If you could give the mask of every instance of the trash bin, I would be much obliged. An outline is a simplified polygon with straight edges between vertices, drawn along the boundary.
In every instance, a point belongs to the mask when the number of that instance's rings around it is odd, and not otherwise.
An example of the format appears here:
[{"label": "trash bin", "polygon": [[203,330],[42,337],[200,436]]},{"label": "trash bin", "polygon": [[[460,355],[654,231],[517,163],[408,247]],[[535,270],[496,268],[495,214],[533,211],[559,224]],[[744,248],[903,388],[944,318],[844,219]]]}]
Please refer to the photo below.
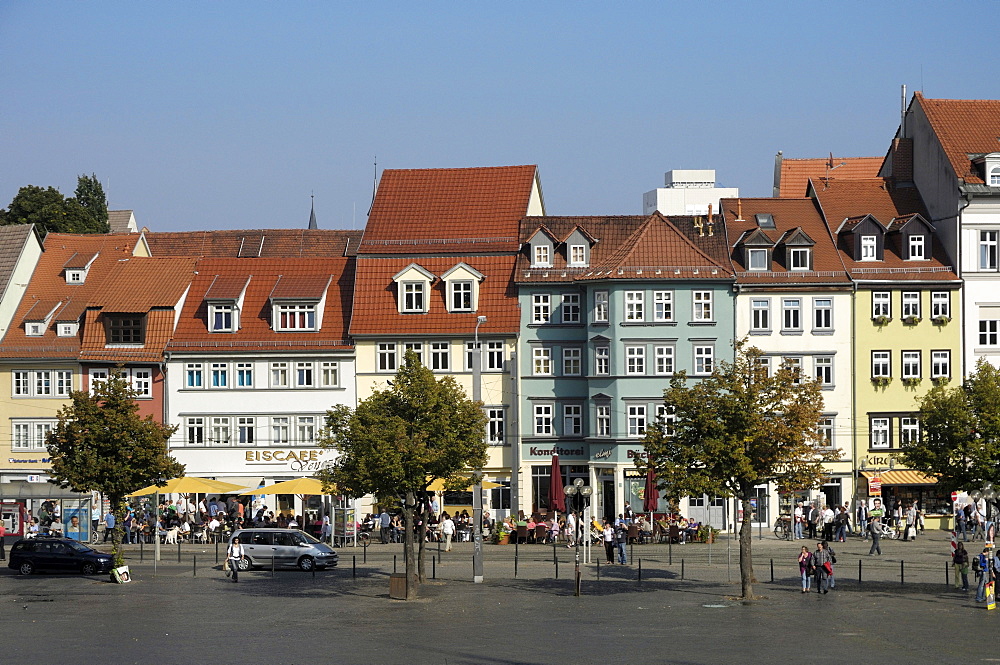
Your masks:
[{"label": "trash bin", "polygon": [[389,594],[391,599],[398,599],[403,600],[407,599],[406,584],[406,573],[390,573],[390,589]]}]

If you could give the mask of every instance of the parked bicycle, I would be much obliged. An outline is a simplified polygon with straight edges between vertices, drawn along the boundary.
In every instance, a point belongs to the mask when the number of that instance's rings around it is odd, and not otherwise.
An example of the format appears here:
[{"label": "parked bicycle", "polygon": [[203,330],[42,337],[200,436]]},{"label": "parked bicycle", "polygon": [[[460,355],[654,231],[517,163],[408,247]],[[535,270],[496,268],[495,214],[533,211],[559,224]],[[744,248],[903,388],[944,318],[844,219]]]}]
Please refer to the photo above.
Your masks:
[{"label": "parked bicycle", "polygon": [[774,534],[777,539],[789,539],[791,531],[791,517],[788,515],[781,515],[775,520],[774,527]]}]

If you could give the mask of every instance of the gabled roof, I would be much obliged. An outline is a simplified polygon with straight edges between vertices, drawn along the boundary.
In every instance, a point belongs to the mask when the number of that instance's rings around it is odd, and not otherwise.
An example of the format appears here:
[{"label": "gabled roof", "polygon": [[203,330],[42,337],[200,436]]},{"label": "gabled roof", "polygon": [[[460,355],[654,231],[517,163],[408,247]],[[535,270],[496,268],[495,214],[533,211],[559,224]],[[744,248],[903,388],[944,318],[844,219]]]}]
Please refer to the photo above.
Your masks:
[{"label": "gabled roof", "polygon": [[500,251],[518,251],[519,220],[530,213],[534,204],[542,209],[536,165],[474,168],[385,170],[382,175],[367,223],[360,251],[368,254],[461,253],[474,253]]},{"label": "gabled roof", "polygon": [[442,280],[446,280],[454,273],[459,270],[464,270],[481,282],[485,279],[485,275],[480,272],[471,266],[464,262],[460,262],[441,275]]},{"label": "gabled roof", "polygon": [[[369,335],[431,334],[471,335],[475,329],[478,315],[487,315],[487,322],[480,326],[480,335],[499,334],[518,334],[520,317],[516,293],[511,277],[516,258],[511,255],[461,256],[461,261],[485,276],[478,288],[477,312],[448,312],[445,281],[439,281],[431,286],[427,301],[429,311],[422,314],[399,314],[397,306],[397,289],[392,277],[411,264],[410,257],[358,257],[352,318],[350,325],[351,336]],[[442,274],[456,265],[456,256],[419,258],[420,266],[433,273]]]},{"label": "gabled roof", "polygon": [[295,257],[336,257],[351,256],[357,251],[363,232],[359,230],[297,229],[271,229],[267,230],[229,230],[144,233],[145,237],[153,256],[162,256],[288,258]]},{"label": "gabled roof", "polygon": [[722,279],[731,278],[731,266],[726,263],[718,262],[709,256],[659,212],[654,212],[606,259],[595,265],[592,261],[592,269],[583,277],[592,279],[639,278],[663,278],[664,273],[673,278]]},{"label": "gabled roof", "polygon": [[404,275],[411,270],[415,270],[430,281],[435,281],[438,277],[417,263],[414,262],[409,264],[392,277],[393,281],[397,281]]},{"label": "gabled roof", "polygon": [[957,178],[967,184],[983,184],[984,180],[973,167],[970,155],[989,154],[1000,150],[1000,100],[971,100],[927,99],[919,91],[914,94],[911,104],[916,104],[923,110]]},{"label": "gabled roof", "polygon": [[87,269],[99,255],[96,253],[83,253],[77,252],[72,255],[65,263],[63,267],[70,270],[81,269]]},{"label": "gabled roof", "polygon": [[886,228],[878,218],[870,214],[865,214],[846,218],[834,229],[834,233],[838,234],[843,233],[856,233],[858,228],[862,226],[869,227],[874,227],[880,234],[884,235]]},{"label": "gabled roof", "polygon": [[323,298],[332,279],[332,275],[318,274],[288,276],[281,274],[278,278],[270,294],[270,300],[278,300],[317,301]]},{"label": "gabled roof", "polygon": [[133,210],[108,210],[109,231],[113,233],[136,233],[138,230]]},{"label": "gabled roof", "polygon": [[166,258],[135,258],[118,261],[97,277],[99,281],[94,293],[89,295],[87,308],[99,308],[106,312],[127,313],[144,313],[156,308],[174,308],[187,291],[194,273],[195,259],[184,257]]},{"label": "gabled roof", "polygon": [[756,228],[744,231],[734,245],[739,245],[755,247],[771,247],[776,244],[762,229]]},{"label": "gabled roof", "polygon": [[934,232],[934,226],[927,221],[923,216],[918,213],[914,213],[893,219],[889,225],[888,230],[892,232],[901,232],[903,229],[912,224],[922,226],[929,232]]},{"label": "gabled roof", "polygon": [[776,251],[772,254],[771,270],[751,271],[745,263],[745,254],[740,247],[734,245],[731,250],[731,258],[738,284],[802,285],[821,284],[848,284],[849,280],[833,240],[824,223],[818,207],[813,200],[805,198],[742,198],[738,199],[724,199],[720,202],[727,232],[730,236],[760,232],[756,219],[757,215],[769,214],[775,225],[774,233],[779,236],[776,246],[781,247],[792,241],[795,246],[803,246],[801,242],[812,242],[812,271],[791,270],[784,262],[787,258],[784,252]]},{"label": "gabled roof", "polygon": [[814,180],[822,184],[829,180],[848,180],[860,178],[870,178],[878,176],[884,157],[828,157],[824,158],[789,159],[782,158],[779,174],[779,197],[784,198],[800,198],[807,195],[808,180]]},{"label": "gabled roof", "polygon": [[[289,259],[228,258],[201,258],[196,265],[198,274],[194,277],[174,334],[167,348],[173,353],[242,353],[260,351],[303,352],[349,348],[347,327],[350,316],[355,261],[353,257],[322,258],[312,257]],[[272,306],[270,299],[278,281],[327,285],[321,328],[318,332],[275,332],[272,328]],[[208,331],[208,294],[219,281],[229,284],[246,284],[242,307],[239,313],[239,330],[232,333],[212,333]]]},{"label": "gabled roof", "polygon": [[252,278],[252,275],[215,275],[215,278],[210,285],[204,295],[204,300],[209,301],[235,301],[240,299],[245,292],[248,285]]},{"label": "gabled roof", "polygon": [[0,226],[0,296],[6,293],[17,264],[25,248],[26,243],[33,242],[42,244],[32,224],[12,225]]}]

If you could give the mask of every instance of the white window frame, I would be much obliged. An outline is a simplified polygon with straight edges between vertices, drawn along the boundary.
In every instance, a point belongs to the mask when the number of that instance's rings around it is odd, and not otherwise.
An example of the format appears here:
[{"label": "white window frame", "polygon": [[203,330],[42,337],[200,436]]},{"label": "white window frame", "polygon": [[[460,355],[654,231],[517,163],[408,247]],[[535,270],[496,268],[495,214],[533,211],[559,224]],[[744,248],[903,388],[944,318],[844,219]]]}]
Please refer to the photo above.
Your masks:
[{"label": "white window frame", "polygon": [[444,341],[430,342],[430,353],[431,367],[432,371],[447,372],[451,370],[450,356],[451,346],[450,342]]},{"label": "white window frame", "polygon": [[935,379],[950,378],[951,374],[951,359],[949,350],[939,350],[935,351],[931,351],[931,378]]},{"label": "white window frame", "polygon": [[475,311],[474,292],[473,282],[470,280],[450,280],[448,284],[450,309],[451,312],[464,312]]},{"label": "white window frame", "polygon": [[319,373],[321,387],[326,388],[340,388],[340,363],[337,361],[321,361]]},{"label": "white window frame", "polygon": [[596,436],[606,438],[611,436],[611,406],[608,404],[600,404],[596,406],[595,416],[596,424]]},{"label": "white window frame", "polygon": [[825,388],[831,388],[835,385],[834,380],[834,358],[831,356],[818,356],[813,359],[814,371],[814,375],[817,381]]},{"label": "white window frame", "polygon": [[693,312],[693,320],[697,322],[714,322],[713,291],[697,290],[692,292]]},{"label": "white window frame", "polygon": [[501,407],[495,407],[487,409],[487,443],[491,445],[503,445],[505,442],[505,430],[506,426],[505,419],[505,409]]},{"label": "white window frame", "polygon": [[630,438],[639,438],[644,436],[647,422],[646,418],[647,414],[647,405],[627,405],[627,436]]},{"label": "white window frame", "polygon": [[594,296],[594,323],[609,323],[610,300],[608,291],[595,291]]},{"label": "white window frame", "polygon": [[561,309],[562,323],[567,324],[577,324],[581,322],[581,314],[580,293],[567,293],[562,295],[561,302]]},{"label": "white window frame", "polygon": [[748,271],[767,271],[770,267],[770,263],[768,255],[769,251],[763,248],[747,248],[747,267]]},{"label": "white window frame", "polygon": [[922,378],[922,352],[918,350],[909,350],[907,351],[901,351],[901,378],[905,380],[908,379],[918,379]]},{"label": "white window frame", "polygon": [[551,402],[543,404],[535,404],[533,409],[534,425],[534,435],[549,437],[554,435],[552,422],[554,406]]},{"label": "white window frame", "polygon": [[892,378],[892,373],[891,352],[884,350],[871,350],[871,376],[873,379]]},{"label": "white window frame", "polygon": [[901,293],[901,317],[905,319],[911,317],[921,318],[921,303],[920,292],[906,291]]},{"label": "white window frame", "polygon": [[764,298],[752,298],[750,301],[750,330],[753,332],[771,332],[771,326],[770,299]]},{"label": "white window frame", "polygon": [[803,358],[800,356],[786,356],[781,360],[793,374],[793,383],[797,385],[801,383],[804,372],[803,371]]},{"label": "white window frame", "polygon": [[402,286],[403,292],[402,313],[426,313],[426,283],[422,281],[403,281]]},{"label": "white window frame", "polygon": [[891,318],[892,312],[891,292],[885,291],[872,291],[872,319],[882,316]]},{"label": "white window frame", "polygon": [[998,230],[981,230],[979,233],[979,271],[996,271],[998,268]]},{"label": "white window frame", "polygon": [[423,342],[403,342],[401,350],[401,359],[405,361],[406,353],[412,351],[421,365],[424,365],[424,346]]},{"label": "white window frame", "polygon": [[695,375],[702,376],[711,375],[714,369],[714,346],[701,344],[693,346]]},{"label": "white window frame", "polygon": [[136,395],[135,399],[152,399],[152,368],[132,368],[129,372],[130,384]]},{"label": "white window frame", "polygon": [[582,436],[583,432],[582,415],[582,406],[577,404],[563,404],[563,427],[562,436],[567,437],[575,437]]},{"label": "white window frame", "polygon": [[674,320],[673,315],[673,291],[667,290],[658,290],[653,292],[653,320],[656,322],[670,322]]},{"label": "white window frame", "polygon": [[782,332],[802,332],[802,299],[797,297],[795,298],[782,298]]},{"label": "white window frame", "polygon": [[641,376],[646,374],[646,345],[625,345],[626,369],[626,375]]},{"label": "white window frame", "polygon": [[874,417],[870,419],[870,448],[875,449],[877,448],[882,449],[891,447],[891,419],[886,417]]},{"label": "white window frame", "polygon": [[12,383],[11,396],[17,398],[64,398],[69,396],[72,389],[72,370],[31,369],[29,370],[11,370]]},{"label": "white window frame", "polygon": [[595,347],[595,362],[594,373],[595,375],[604,376],[610,375],[610,347],[605,345]]},{"label": "white window frame", "polygon": [[291,416],[271,416],[270,423],[271,445],[289,445],[291,442]]},{"label": "white window frame", "polygon": [[46,436],[54,429],[58,423],[56,419],[32,420],[24,420],[13,418],[11,422],[11,452],[46,451]]},{"label": "white window frame", "polygon": [[225,416],[211,416],[209,419],[209,443],[216,446],[224,445],[229,446],[232,442],[232,423],[230,418]]},{"label": "white window frame", "polygon": [[579,244],[569,245],[568,255],[569,261],[569,266],[574,267],[587,267],[586,250],[585,245]]},{"label": "white window frame", "polygon": [[923,235],[910,235],[908,238],[908,256],[909,260],[923,260],[927,259],[925,250],[926,246],[926,237]]},{"label": "white window frame", "polygon": [[641,322],[645,320],[644,314],[645,296],[645,292],[631,290],[624,293],[625,304],[624,319],[628,322]]},{"label": "white window frame", "polygon": [[670,376],[674,374],[675,370],[675,347],[671,345],[658,345],[654,347],[654,371],[656,375],[665,376]]},{"label": "white window frame", "polygon": [[483,371],[503,371],[505,358],[505,345],[503,341],[491,340],[486,342],[486,363]]},{"label": "white window frame", "polygon": [[834,302],[832,298],[813,298],[813,330],[816,331],[828,332],[833,330],[834,314]]},{"label": "white window frame", "polygon": [[255,417],[249,416],[241,416],[236,418],[236,437],[235,444],[249,446],[254,444],[256,436],[256,421]]},{"label": "white window frame", "polygon": [[318,330],[317,324],[318,318],[317,305],[313,303],[282,303],[274,305],[273,311],[274,331],[279,332],[310,332]]},{"label": "white window frame", "polygon": [[550,245],[544,243],[536,245],[535,244],[533,256],[533,267],[551,267],[551,254],[552,254]]},{"label": "white window frame", "polygon": [[[236,331],[238,327],[237,320],[237,312],[236,307],[232,304],[214,303],[209,305],[209,316],[210,332],[215,333]],[[221,317],[222,320],[221,325],[219,320]]]},{"label": "white window frame", "polygon": [[185,382],[184,387],[189,390],[200,389],[204,389],[206,384],[204,373],[204,364],[199,362],[197,363],[185,363]]},{"label": "white window frame", "polygon": [[950,304],[950,293],[947,291],[931,292],[931,318],[938,318],[943,317],[949,319],[951,315]]},{"label": "white window frame", "polygon": [[185,445],[190,446],[202,446],[206,444],[205,417],[197,416],[195,417],[189,417],[185,418]]},{"label": "white window frame", "polygon": [[393,373],[397,371],[398,367],[398,344],[391,342],[381,342],[377,343],[376,350],[377,361],[376,366],[378,372],[383,373]]},{"label": "white window frame", "polygon": [[817,447],[825,449],[830,449],[835,447],[834,443],[835,431],[835,418],[831,416],[825,416],[820,419],[817,429]]},{"label": "white window frame", "polygon": [[254,380],[255,368],[253,362],[237,362],[235,365],[235,380],[234,387],[241,389],[249,389],[254,387]]},{"label": "white window frame", "polygon": [[914,443],[920,441],[920,426],[919,419],[911,416],[899,417],[899,442],[901,446],[908,443]]},{"label": "white window frame", "polygon": [[789,248],[789,269],[792,271],[806,271],[810,270],[810,256],[811,250],[808,248]]},{"label": "white window frame", "polygon": [[313,362],[307,362],[299,361],[295,363],[295,389],[306,389],[316,387],[316,379],[315,366]]},{"label": "white window frame", "polygon": [[532,324],[548,324],[551,320],[551,296],[547,293],[537,293],[532,295]]},{"label": "white window frame", "polygon": [[270,388],[286,388],[290,387],[289,366],[289,362],[271,362],[269,366]]},{"label": "white window frame", "polygon": [[562,347],[562,358],[563,368],[562,375],[567,376],[582,376],[582,349],[573,347]]},{"label": "white window frame", "polygon": [[214,390],[227,389],[230,387],[229,380],[229,367],[228,363],[222,362],[213,362],[209,364],[210,388]]},{"label": "white window frame", "polygon": [[537,347],[532,349],[532,376],[552,376],[552,356],[551,349],[547,347]]},{"label": "white window frame", "polygon": [[861,244],[861,261],[876,261],[878,256],[877,251],[877,236],[873,235],[866,235],[861,237],[860,246]]},{"label": "white window frame", "polygon": [[301,416],[296,416],[296,443],[304,445],[312,445],[316,443],[317,419],[315,415],[303,415]]}]

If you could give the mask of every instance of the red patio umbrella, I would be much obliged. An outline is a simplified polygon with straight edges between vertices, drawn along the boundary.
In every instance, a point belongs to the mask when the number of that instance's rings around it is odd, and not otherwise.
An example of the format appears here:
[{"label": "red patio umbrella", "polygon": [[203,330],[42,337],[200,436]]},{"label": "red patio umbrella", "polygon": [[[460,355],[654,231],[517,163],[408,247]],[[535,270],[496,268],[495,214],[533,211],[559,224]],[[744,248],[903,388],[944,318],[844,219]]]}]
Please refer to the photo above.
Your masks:
[{"label": "red patio umbrella", "polygon": [[565,504],[565,494],[563,490],[563,486],[562,477],[558,455],[552,455],[549,494],[549,504],[550,508],[556,511],[566,511]]},{"label": "red patio umbrella", "polygon": [[654,471],[651,466],[647,471],[645,483],[645,487],[643,501],[643,512],[653,513],[656,509],[658,505],[659,494],[656,483]]}]

